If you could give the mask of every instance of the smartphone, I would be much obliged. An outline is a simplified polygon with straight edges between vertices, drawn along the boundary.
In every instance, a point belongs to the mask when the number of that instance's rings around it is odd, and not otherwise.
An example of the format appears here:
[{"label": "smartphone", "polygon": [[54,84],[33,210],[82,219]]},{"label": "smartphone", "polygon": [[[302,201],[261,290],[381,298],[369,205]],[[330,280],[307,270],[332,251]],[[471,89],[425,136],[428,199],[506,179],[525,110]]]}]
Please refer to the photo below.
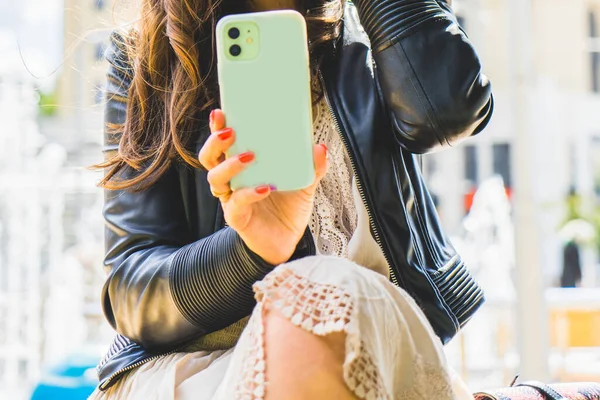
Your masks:
[{"label": "smartphone", "polygon": [[255,152],[256,159],[249,167],[231,181],[231,190],[268,184],[275,186],[278,191],[291,191],[306,188],[314,182],[315,174],[313,155],[313,129],[309,58],[305,18],[299,13],[292,10],[273,11],[226,16],[219,21],[216,28],[216,38],[221,107],[225,114],[227,126],[234,129],[236,136],[235,143],[227,153],[228,157],[248,151]]}]

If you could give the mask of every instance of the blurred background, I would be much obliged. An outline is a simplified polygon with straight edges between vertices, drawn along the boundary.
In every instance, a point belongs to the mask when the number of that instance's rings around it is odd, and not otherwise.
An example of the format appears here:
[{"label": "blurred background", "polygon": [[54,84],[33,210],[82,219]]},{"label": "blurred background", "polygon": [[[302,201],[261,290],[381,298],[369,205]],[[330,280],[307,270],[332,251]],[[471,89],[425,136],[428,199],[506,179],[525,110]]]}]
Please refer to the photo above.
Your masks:
[{"label": "blurred background", "polygon": [[[493,83],[496,102],[495,116],[483,134],[452,150],[423,157],[423,168],[443,223],[487,293],[488,303],[446,350],[450,360],[474,390],[510,384],[516,374],[547,381],[600,380],[600,64],[600,0],[453,0],[461,24],[482,56],[485,71]],[[25,0],[0,2],[0,246],[0,399],[85,399],[96,384],[95,365],[110,342],[113,333],[101,314],[99,295],[104,278],[102,266],[103,247],[102,192],[95,186],[100,175],[85,168],[101,160],[103,84],[106,64],[103,58],[110,30],[135,21],[135,4],[127,0]]]}]

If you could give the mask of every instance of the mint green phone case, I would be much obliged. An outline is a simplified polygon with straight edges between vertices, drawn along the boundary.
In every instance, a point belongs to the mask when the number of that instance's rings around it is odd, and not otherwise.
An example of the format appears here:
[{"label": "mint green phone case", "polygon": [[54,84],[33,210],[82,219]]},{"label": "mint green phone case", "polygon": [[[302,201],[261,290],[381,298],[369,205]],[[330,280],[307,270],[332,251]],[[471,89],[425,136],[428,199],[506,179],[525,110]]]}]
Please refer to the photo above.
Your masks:
[{"label": "mint green phone case", "polygon": [[[225,114],[227,125],[235,130],[236,140],[227,156],[253,151],[257,158],[247,169],[232,180],[231,185],[233,190],[267,184],[273,185],[280,191],[298,190],[309,186],[314,180],[315,174],[312,148],[313,144],[312,112],[309,61],[305,20],[298,12],[287,10],[225,16],[217,24],[216,35],[221,106]],[[232,46],[239,46],[239,55],[232,55]],[[236,28],[239,35],[231,34],[231,28]]]}]

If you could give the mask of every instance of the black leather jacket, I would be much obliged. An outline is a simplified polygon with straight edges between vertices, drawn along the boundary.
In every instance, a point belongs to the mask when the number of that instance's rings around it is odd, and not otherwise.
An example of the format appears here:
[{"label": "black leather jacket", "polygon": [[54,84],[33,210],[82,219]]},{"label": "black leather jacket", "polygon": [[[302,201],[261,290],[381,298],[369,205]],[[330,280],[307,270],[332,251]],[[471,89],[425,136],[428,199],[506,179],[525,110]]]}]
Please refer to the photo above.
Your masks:
[{"label": "black leather jacket", "polygon": [[[442,342],[449,341],[483,302],[483,295],[440,227],[435,210],[421,176],[416,155],[451,145],[483,130],[492,113],[493,103],[490,84],[482,72],[477,54],[446,4],[435,0],[358,0],[347,6],[342,37],[321,67],[329,104],[351,157],[362,198],[369,212],[373,236],[380,245],[389,264],[392,281],[407,290],[422,308]],[[225,225],[221,208],[210,192],[205,172],[175,164],[153,187],[140,193],[107,192],[104,213],[107,224],[105,265],[108,275],[103,291],[103,306],[106,317],[119,334],[99,367],[101,390],[110,387],[122,373],[205,334],[219,330],[250,314],[255,304],[251,285],[265,276],[273,268],[246,247],[235,231]],[[114,41],[109,53],[107,123],[122,123],[125,118],[125,104],[132,71],[121,48]],[[314,254],[314,245],[308,231],[299,244],[294,258]],[[205,137],[207,121],[200,127],[199,137]],[[107,151],[117,149],[113,141],[107,141]]]}]

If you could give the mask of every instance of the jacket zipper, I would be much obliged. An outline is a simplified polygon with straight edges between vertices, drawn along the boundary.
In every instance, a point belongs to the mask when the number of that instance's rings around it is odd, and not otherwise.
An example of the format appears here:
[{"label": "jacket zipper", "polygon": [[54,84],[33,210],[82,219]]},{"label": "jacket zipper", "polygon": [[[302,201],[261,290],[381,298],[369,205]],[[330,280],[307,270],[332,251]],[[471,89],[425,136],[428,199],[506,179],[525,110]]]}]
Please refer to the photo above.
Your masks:
[{"label": "jacket zipper", "polygon": [[105,382],[98,386],[101,391],[105,390],[110,383],[118,376],[124,373],[134,369],[146,363],[159,358],[165,356],[178,352],[182,347],[178,347],[177,349],[170,351],[166,353],[160,354],[146,358],[133,364],[121,369],[114,373],[104,381]]},{"label": "jacket zipper", "polygon": [[336,128],[341,137],[349,157],[353,172],[356,178],[357,188],[361,197],[361,199],[367,211],[371,228],[374,238],[381,250],[387,263],[391,281],[397,286],[400,286],[397,276],[393,268],[387,253],[382,243],[378,228],[374,220],[372,211],[367,201],[360,174],[356,166],[355,157],[350,146],[346,133],[341,128],[337,115],[334,110],[327,92],[323,76],[320,69],[318,73],[326,103],[331,114]]}]

